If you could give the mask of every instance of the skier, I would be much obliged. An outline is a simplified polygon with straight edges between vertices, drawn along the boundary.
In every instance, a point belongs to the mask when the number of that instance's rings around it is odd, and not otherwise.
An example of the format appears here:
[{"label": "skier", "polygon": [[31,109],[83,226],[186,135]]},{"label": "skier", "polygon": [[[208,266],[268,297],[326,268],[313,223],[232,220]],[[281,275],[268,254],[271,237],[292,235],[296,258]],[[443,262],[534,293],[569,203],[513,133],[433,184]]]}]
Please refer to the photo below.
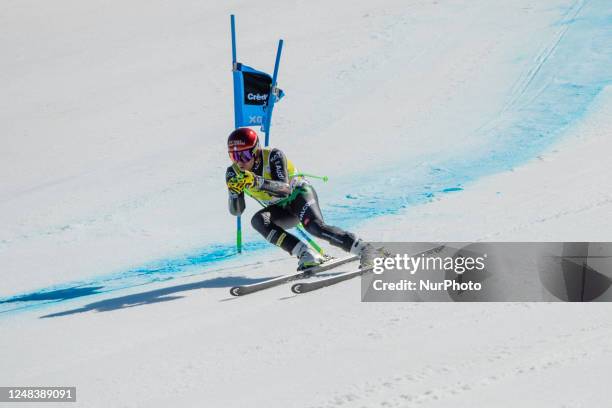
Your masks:
[{"label": "skier", "polygon": [[229,135],[227,144],[229,156],[233,163],[226,171],[226,182],[229,192],[229,212],[235,216],[241,215],[245,208],[244,192],[265,206],[251,218],[251,224],[267,241],[280,247],[298,259],[298,270],[315,266],[325,261],[324,257],[286,230],[301,223],[310,234],[323,239],[347,252],[360,256],[360,267],[370,266],[378,252],[372,245],[358,238],[351,233],[325,223],[320,209],[317,194],[313,187],[303,176],[299,175],[293,163],[287,159],[281,149],[260,147],[257,133],[249,128],[238,128]]}]

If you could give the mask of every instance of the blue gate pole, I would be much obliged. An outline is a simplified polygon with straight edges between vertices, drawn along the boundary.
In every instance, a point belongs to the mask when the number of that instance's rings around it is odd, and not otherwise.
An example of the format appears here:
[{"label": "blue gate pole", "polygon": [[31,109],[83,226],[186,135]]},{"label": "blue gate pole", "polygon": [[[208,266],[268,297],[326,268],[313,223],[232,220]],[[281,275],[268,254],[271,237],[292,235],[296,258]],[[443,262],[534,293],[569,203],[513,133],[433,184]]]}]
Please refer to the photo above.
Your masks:
[{"label": "blue gate pole", "polygon": [[280,39],[278,45],[275,64],[272,81],[271,87],[268,99],[268,105],[266,111],[264,127],[265,133],[265,146],[267,147],[269,144],[269,137],[271,120],[273,108],[276,100],[276,96],[274,94],[276,86],[278,72],[282,50],[284,40]]},{"label": "blue gate pole", "polygon": [[[282,49],[284,41],[280,38],[278,45],[270,92],[268,99],[268,104],[264,121],[265,141],[265,147],[269,146],[269,138],[273,108],[276,101],[276,97],[274,93],[276,87]],[[306,232],[301,224],[296,227],[298,232],[316,251],[323,255],[325,254],[322,249]]]},{"label": "blue gate pole", "polygon": [[233,70],[235,68],[235,64],[237,61],[236,51],[235,26],[235,16],[232,14],[230,17],[231,28],[231,32],[232,52],[232,66]]},{"label": "blue gate pole", "polygon": [[[231,32],[232,58],[232,72],[236,71],[237,65],[236,45],[235,22],[235,17],[233,14],[230,16]],[[242,253],[242,236],[241,219],[240,215],[236,217],[236,249],[238,254]],[[236,110],[235,101],[237,96],[234,94],[235,126],[236,129],[238,126],[238,118]],[[234,92],[236,92],[235,85],[234,87]]]}]

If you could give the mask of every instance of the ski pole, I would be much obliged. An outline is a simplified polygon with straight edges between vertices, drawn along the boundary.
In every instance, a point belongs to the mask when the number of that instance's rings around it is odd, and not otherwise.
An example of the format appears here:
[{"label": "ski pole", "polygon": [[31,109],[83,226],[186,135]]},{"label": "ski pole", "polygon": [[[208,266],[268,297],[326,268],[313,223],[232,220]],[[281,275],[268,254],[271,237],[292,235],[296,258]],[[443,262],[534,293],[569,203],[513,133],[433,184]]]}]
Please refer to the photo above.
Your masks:
[{"label": "ski pole", "polygon": [[237,253],[242,253],[242,240],[241,221],[241,216],[237,216],[237,221],[236,240],[236,245]]},{"label": "ski pole", "polygon": [[295,174],[291,177],[300,177],[300,176],[304,177],[308,177],[312,178],[319,179],[323,180],[323,182],[327,182],[329,180],[328,176],[321,176],[305,173],[299,173]]},{"label": "ski pole", "polygon": [[297,230],[300,234],[319,254],[324,255],[326,255],[325,254],[322,248],[308,235],[304,229],[304,228],[301,223],[296,226]]}]

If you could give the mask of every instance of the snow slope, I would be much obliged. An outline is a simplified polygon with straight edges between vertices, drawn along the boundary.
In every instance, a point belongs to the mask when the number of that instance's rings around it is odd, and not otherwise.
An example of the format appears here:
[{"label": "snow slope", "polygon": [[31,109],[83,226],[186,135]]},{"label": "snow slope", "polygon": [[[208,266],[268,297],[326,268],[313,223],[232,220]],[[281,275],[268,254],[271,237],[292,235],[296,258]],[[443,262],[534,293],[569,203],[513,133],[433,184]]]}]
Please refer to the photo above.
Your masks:
[{"label": "snow slope", "polygon": [[[328,221],[351,228],[372,240],[608,240],[612,229],[608,215],[612,201],[607,185],[612,109],[610,86],[612,7],[604,0],[566,0],[498,2],[447,0],[332,3],[308,2],[207,4],[189,1],[84,2],[19,0],[0,4],[1,82],[0,239],[0,361],[0,385],[77,385],[79,406],[248,406],[516,406],[518,394],[524,406],[602,406],[605,369],[611,363],[609,306],[549,304],[360,304],[358,280],[294,298],[285,286],[240,299],[229,298],[228,287],[291,271],[295,263],[247,230],[247,256],[231,256],[234,222],[227,212],[223,175],[227,161],[224,151],[225,136],[232,125],[228,14],[237,13],[239,58],[250,65],[271,70],[277,37],[286,41],[279,81],[288,94],[275,111],[272,139],[305,171],[331,176],[329,185],[317,184]],[[245,220],[257,207],[251,202]]]},{"label": "snow slope", "polygon": [[609,176],[612,172],[612,164],[609,159],[610,133],[612,126],[612,87],[607,87],[596,99],[585,117],[578,121],[564,136],[563,141],[539,155],[525,165],[508,172],[484,178],[464,192],[447,194],[401,214],[365,224],[363,228],[387,240],[435,240],[447,241],[452,237],[459,240],[470,241],[529,241],[608,242],[612,235],[612,219],[608,216],[612,211],[612,194],[609,188]]}]

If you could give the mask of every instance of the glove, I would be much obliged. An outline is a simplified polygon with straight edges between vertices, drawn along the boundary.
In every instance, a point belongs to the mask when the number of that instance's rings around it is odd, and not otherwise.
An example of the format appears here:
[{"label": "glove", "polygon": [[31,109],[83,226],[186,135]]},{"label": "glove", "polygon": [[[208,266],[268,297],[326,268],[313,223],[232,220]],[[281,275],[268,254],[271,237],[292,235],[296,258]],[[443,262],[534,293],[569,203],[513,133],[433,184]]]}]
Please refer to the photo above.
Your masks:
[{"label": "glove", "polygon": [[236,175],[228,180],[227,183],[228,189],[232,192],[236,194],[241,194],[246,188],[250,188],[254,186],[256,182],[260,178],[253,173],[247,170],[243,170],[245,171],[236,172]]},{"label": "glove", "polygon": [[256,183],[256,179],[259,177],[250,171],[246,170],[244,171],[243,172],[243,181],[245,185],[245,188],[252,188]]}]

